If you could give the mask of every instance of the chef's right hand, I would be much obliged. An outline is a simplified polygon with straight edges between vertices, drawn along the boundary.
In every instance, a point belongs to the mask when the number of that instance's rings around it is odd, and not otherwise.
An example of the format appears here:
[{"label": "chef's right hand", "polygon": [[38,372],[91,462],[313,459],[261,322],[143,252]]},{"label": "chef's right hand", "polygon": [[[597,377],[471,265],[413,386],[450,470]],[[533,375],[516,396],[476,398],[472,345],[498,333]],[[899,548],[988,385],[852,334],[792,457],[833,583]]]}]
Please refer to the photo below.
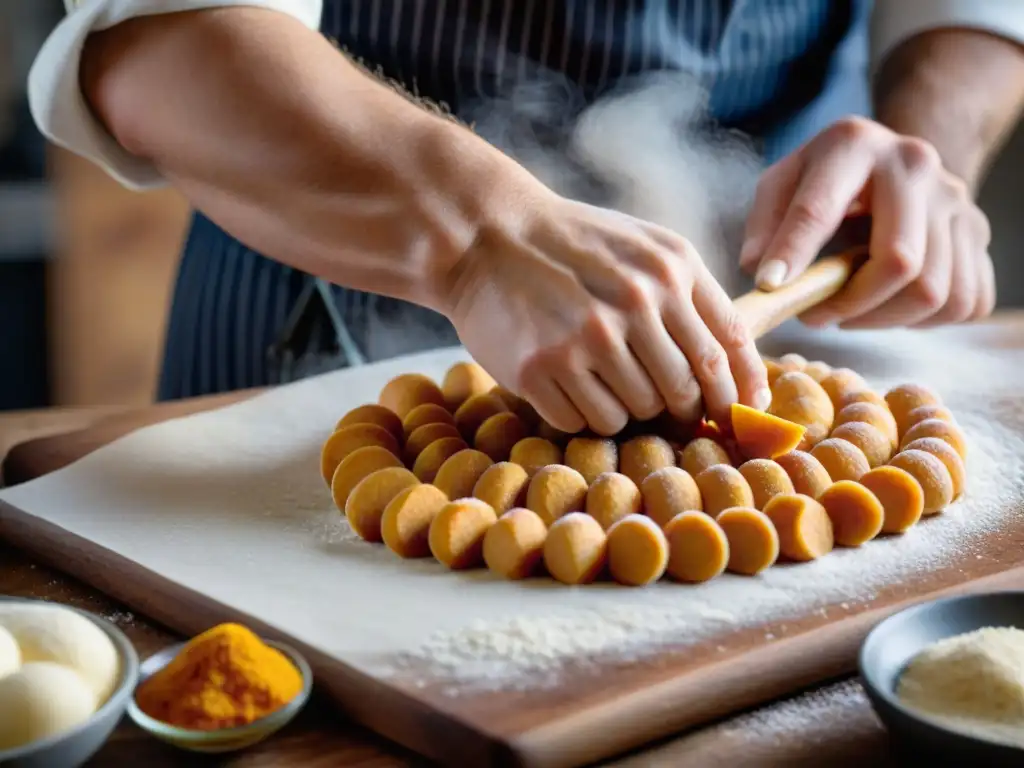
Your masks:
[{"label": "chef's right hand", "polygon": [[705,413],[720,423],[728,423],[729,406],[736,401],[762,409],[770,402],[766,370],[751,337],[726,294],[688,241],[673,232],[627,215],[563,198],[547,190],[533,191],[497,220],[484,227],[451,274],[450,297],[445,310],[470,353],[504,386],[527,398],[545,420],[567,433],[589,428],[605,436],[621,431],[629,419],[647,420],[664,410],[693,423]]}]

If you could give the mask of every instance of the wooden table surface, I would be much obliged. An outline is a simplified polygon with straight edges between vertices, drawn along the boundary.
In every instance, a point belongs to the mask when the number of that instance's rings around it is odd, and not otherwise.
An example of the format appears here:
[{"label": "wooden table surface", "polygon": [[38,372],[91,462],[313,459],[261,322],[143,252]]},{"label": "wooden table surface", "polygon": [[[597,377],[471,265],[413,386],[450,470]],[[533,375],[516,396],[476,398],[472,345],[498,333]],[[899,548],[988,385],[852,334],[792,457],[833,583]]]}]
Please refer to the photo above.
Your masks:
[{"label": "wooden table surface", "polygon": [[[828,723],[812,717],[797,738],[768,738],[751,747],[735,729],[708,727],[613,762],[621,768],[664,766],[780,766],[893,766],[898,764],[889,754],[885,734],[865,702]],[[0,441],[8,430],[16,430],[25,441],[11,448],[2,467],[6,484],[21,483],[66,465],[122,435],[139,427],[238,400],[252,393],[231,394],[110,414],[110,410],[41,415],[25,414],[20,422],[13,415],[0,419]],[[267,742],[235,755],[202,759],[202,763],[252,768],[263,766],[427,766],[424,760],[362,728],[346,722],[327,702],[314,699],[295,722]],[[49,599],[86,609],[115,622],[135,644],[141,658],[179,639],[173,632],[129,611],[87,585],[51,569],[0,541],[0,594]],[[90,766],[197,766],[198,758],[158,743],[125,719]],[[34,428],[45,436],[28,439]],[[63,417],[67,432],[59,430]]]}]

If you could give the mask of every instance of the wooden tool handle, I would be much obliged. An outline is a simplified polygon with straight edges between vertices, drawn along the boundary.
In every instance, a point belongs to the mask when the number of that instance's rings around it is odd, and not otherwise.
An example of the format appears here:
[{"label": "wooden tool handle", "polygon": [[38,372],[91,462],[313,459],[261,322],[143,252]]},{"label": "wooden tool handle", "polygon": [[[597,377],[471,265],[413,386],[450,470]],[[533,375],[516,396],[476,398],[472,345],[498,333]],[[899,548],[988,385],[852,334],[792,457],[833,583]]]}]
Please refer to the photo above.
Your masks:
[{"label": "wooden tool handle", "polygon": [[824,257],[818,260],[801,275],[790,283],[772,291],[754,290],[736,299],[734,305],[745,322],[754,338],[760,337],[787,321],[837,293],[847,281],[866,254],[866,248],[858,248],[842,254]]}]

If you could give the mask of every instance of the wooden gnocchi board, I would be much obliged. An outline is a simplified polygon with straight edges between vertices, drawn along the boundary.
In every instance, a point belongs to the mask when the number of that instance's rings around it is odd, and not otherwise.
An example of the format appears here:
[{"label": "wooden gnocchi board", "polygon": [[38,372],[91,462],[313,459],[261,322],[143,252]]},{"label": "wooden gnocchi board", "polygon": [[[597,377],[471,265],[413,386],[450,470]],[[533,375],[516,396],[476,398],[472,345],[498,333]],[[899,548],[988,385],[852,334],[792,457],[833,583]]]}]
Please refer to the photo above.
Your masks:
[{"label": "wooden gnocchi board", "polygon": [[[334,697],[343,712],[388,737],[448,765],[570,766],[592,762],[852,670],[859,642],[874,623],[903,604],[946,592],[1024,587],[1024,400],[1016,391],[1024,344],[1014,324],[995,324],[918,335],[900,332],[819,337],[816,343],[781,333],[774,351],[793,351],[855,368],[881,384],[910,379],[934,386],[962,419],[970,438],[968,499],[903,537],[873,542],[860,551],[838,551],[812,565],[780,565],[755,580],[731,576],[697,587],[665,583],[641,591],[604,584],[572,590],[546,582],[504,583],[483,573],[452,574],[431,563],[408,564],[341,535],[327,524],[329,504],[317,468],[318,446],[341,412],[370,399],[390,376],[414,369],[437,377],[464,352],[446,350],[301,382],[225,408],[142,429],[49,476],[0,492],[0,535],[180,632],[196,633],[216,622],[237,619],[302,648],[315,668],[318,688]],[[559,634],[544,622],[563,622],[560,643],[577,648],[577,660],[550,685],[512,684],[512,674],[485,685],[456,666],[447,676],[391,663],[434,638],[433,647],[450,655],[473,641],[491,642],[491,666],[514,636],[480,634],[473,622],[500,629],[510,621],[540,629],[533,640]],[[587,630],[586,642],[571,636],[574,628]],[[621,635],[624,626],[649,644]]]}]

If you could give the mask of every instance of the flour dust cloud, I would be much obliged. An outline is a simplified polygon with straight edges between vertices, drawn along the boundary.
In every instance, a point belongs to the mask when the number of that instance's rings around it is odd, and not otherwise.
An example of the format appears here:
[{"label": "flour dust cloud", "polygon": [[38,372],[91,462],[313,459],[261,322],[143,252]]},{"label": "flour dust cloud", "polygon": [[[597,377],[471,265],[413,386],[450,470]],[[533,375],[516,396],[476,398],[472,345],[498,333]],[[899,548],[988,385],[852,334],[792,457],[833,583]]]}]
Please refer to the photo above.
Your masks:
[{"label": "flour dust cloud", "polygon": [[462,116],[471,123],[478,134],[514,158],[549,187],[566,197],[609,208],[664,226],[689,239],[730,296],[738,294],[741,278],[737,266],[744,224],[763,163],[748,137],[716,125],[708,114],[708,92],[696,78],[681,71],[663,71],[623,78],[590,104],[578,88],[557,73],[536,70],[510,88],[506,95],[469,105]]},{"label": "flour dust cloud", "polygon": [[[483,138],[518,161],[543,183],[565,197],[628,214],[666,227],[688,239],[729,295],[736,296],[750,285],[737,267],[744,225],[763,163],[748,136],[716,125],[709,112],[709,93],[704,80],[687,73],[707,71],[700,53],[674,35],[655,34],[647,42],[651,62],[665,62],[661,70],[623,76],[617,71],[608,71],[595,83],[581,86],[552,67],[575,73],[583,62],[558,62],[553,55],[547,68],[525,59],[485,36],[465,48],[465,59],[459,66],[467,86],[454,109],[455,116]],[[447,320],[427,310],[390,299],[353,298],[345,320],[358,327],[367,360],[376,360],[458,342]],[[652,0],[632,23],[651,30],[672,30],[676,24],[666,0]],[[605,29],[594,30],[590,57],[601,56]],[[470,98],[470,89],[492,94],[485,98]]]}]

